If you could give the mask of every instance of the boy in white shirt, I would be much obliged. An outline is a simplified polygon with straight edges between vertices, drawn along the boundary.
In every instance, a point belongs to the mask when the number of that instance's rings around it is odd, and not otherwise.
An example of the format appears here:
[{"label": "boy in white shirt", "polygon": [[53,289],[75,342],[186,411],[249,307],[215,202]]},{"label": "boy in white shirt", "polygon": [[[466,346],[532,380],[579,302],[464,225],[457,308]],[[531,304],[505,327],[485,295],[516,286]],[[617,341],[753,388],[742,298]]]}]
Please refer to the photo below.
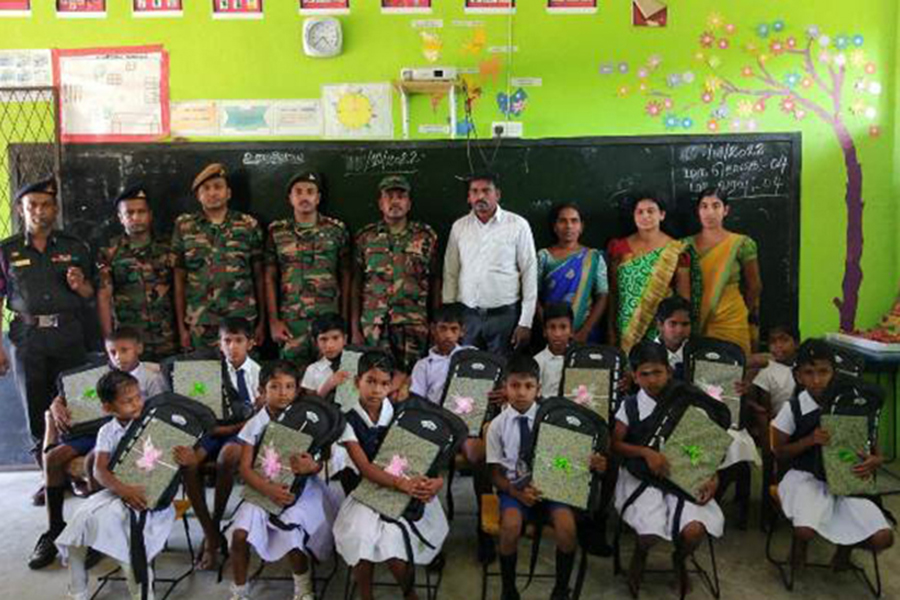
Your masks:
[{"label": "boy in white shirt", "polygon": [[326,314],[319,318],[313,323],[312,334],[319,351],[320,359],[308,366],[303,376],[301,386],[303,393],[316,395],[325,398],[342,383],[348,379],[352,378],[352,374],[339,370],[342,353],[347,341],[345,320],[337,314]]},{"label": "boy in white shirt", "polygon": [[463,323],[464,317],[461,308],[457,305],[444,305],[435,311],[433,320],[430,326],[431,336],[434,343],[427,356],[417,361],[412,371],[410,392],[427,399],[436,404],[440,403],[447,378],[452,358],[459,351],[469,347],[463,346],[459,343],[465,332]]},{"label": "boy in white shirt", "polygon": [[540,368],[540,397],[555,397],[561,395],[559,390],[566,351],[573,338],[573,333],[572,329],[574,318],[570,304],[563,302],[549,303],[543,309],[543,332],[548,346],[534,357]]}]

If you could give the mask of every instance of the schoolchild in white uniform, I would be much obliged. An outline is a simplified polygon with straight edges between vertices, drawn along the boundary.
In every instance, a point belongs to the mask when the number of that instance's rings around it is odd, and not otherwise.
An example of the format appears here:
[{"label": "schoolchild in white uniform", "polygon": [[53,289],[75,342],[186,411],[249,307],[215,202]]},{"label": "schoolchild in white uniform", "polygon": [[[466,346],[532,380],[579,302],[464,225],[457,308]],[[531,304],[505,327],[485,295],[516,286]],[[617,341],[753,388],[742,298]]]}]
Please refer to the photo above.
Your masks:
[{"label": "schoolchild in white uniform", "polygon": [[345,331],[346,327],[343,318],[336,314],[326,314],[315,320],[312,326],[312,334],[318,348],[320,359],[307,367],[301,382],[304,393],[316,395],[325,398],[342,383],[353,376],[350,372],[339,370],[340,361],[347,339]]},{"label": "schoolchild in white uniform", "polygon": [[546,348],[533,356],[540,369],[540,383],[539,396],[544,398],[559,396],[559,388],[563,373],[565,354],[574,337],[572,326],[574,318],[570,304],[563,302],[546,304],[542,312],[544,337],[547,342]]},{"label": "schoolchild in white uniform", "polygon": [[[557,547],[555,584],[550,596],[550,600],[568,600],[570,591],[568,587],[577,548],[577,526],[573,509],[569,506],[556,502],[542,500],[540,490],[533,485],[525,458],[532,445],[534,422],[538,409],[537,401],[540,384],[538,363],[527,355],[513,355],[505,368],[505,395],[509,403],[498,416],[491,421],[487,436],[487,462],[491,469],[494,485],[498,490],[500,502],[500,562],[502,581],[501,600],[520,600],[516,584],[517,549],[524,522],[537,510],[546,511],[552,524]],[[606,458],[594,453],[585,466],[594,471],[606,471]]]},{"label": "schoolchild in white uniform", "polygon": [[[53,541],[64,528],[63,509],[68,466],[76,457],[85,456],[85,469],[88,474],[92,471],[93,451],[97,438],[97,433],[75,436],[69,435],[72,418],[64,397],[60,395],[54,400],[45,416],[46,422],[44,448],[45,501],[48,517],[48,529],[39,539],[29,559],[29,568],[39,569],[53,563],[58,551]],[[123,327],[113,331],[105,338],[105,347],[110,368],[128,373],[137,379],[141,395],[144,400],[168,390],[168,385],[157,364],[141,362],[140,356],[143,351],[140,333],[133,329]],[[72,483],[77,495],[84,496],[93,490],[90,483]]]},{"label": "schoolchild in white uniform", "polygon": [[[666,476],[669,466],[664,454],[640,443],[655,411],[672,376],[666,348],[654,342],[642,342],[632,349],[629,359],[639,392],[624,399],[615,417],[616,421],[611,450],[624,459],[640,459],[645,461],[651,472],[658,476]],[[626,503],[641,484],[640,480],[623,466],[619,470],[615,494],[615,506],[621,517],[637,534],[638,538],[628,576],[628,583],[633,595],[637,595],[649,548],[661,539],[671,541],[679,497],[651,485],[622,512]],[[673,556],[674,565],[683,585],[686,585],[685,561],[705,538],[708,533],[720,538],[724,528],[724,515],[714,499],[718,481],[715,475],[700,488],[697,503],[685,501],[680,519],[680,544],[682,552]],[[637,415],[637,421],[633,423],[628,414]]]},{"label": "schoolchild in white uniform", "polygon": [[[140,417],[144,404],[136,379],[127,373],[112,371],[101,378],[97,386],[97,393],[104,410],[115,417],[100,429],[97,437],[94,471],[96,479],[105,489],[86,500],[56,540],[57,547],[64,558],[68,557],[70,574],[69,597],[74,600],[87,600],[90,595],[88,589],[88,574],[85,564],[87,550],[91,548],[116,560],[122,568],[131,597],[136,600],[141,599],[141,590],[135,579],[130,557],[130,510],[143,511],[149,509],[143,487],[124,485],[108,468],[111,457],[132,421]],[[148,564],[163,549],[175,520],[175,510],[171,505],[162,509],[149,511],[143,533],[148,565],[149,597],[152,600],[152,573]],[[173,462],[183,466],[193,461],[193,448],[178,446],[173,451]]]},{"label": "schoolchild in white uniform", "polygon": [[684,360],[684,351],[691,334],[691,303],[677,294],[663,300],[657,309],[656,320],[659,334],[655,341],[666,347],[669,363],[674,379],[682,381],[686,379]]},{"label": "schoolchild in white uniform", "polygon": [[768,419],[777,415],[794,394],[796,385],[793,368],[799,343],[799,334],[795,328],[784,325],[777,325],[770,328],[768,332],[768,347],[772,357],[766,366],[757,373],[752,382],[750,406],[764,417],[768,425]]},{"label": "schoolchild in white uniform", "polygon": [[287,555],[293,573],[294,587],[293,600],[315,600],[310,575],[307,554],[324,561],[333,549],[332,527],[337,509],[330,501],[323,481],[315,476],[322,468],[307,452],[299,452],[290,456],[290,467],[295,475],[309,475],[298,499],[290,492],[289,488],[264,479],[252,468],[255,449],[268,425],[296,399],[298,390],[298,374],[290,362],[278,361],[265,366],[261,374],[259,392],[265,407],[249,420],[238,435],[241,445],[240,473],[246,484],[266,496],[278,505],[288,507],[277,517],[280,523],[276,525],[265,510],[251,502],[244,502],[236,514],[232,528],[232,543],[233,569],[232,600],[244,600],[250,597],[247,582],[250,545],[265,562],[275,562]]},{"label": "schoolchild in white uniform", "polygon": [[[341,441],[360,476],[384,487],[397,490],[425,503],[423,516],[415,523],[415,528],[432,547],[412,541],[413,563],[427,566],[438,556],[449,529],[447,519],[439,500],[435,497],[443,485],[443,478],[414,477],[398,476],[387,472],[372,461],[393,417],[393,408],[386,398],[391,389],[394,365],[391,355],[381,351],[368,351],[361,357],[356,382],[359,392],[359,403],[347,413],[348,425]],[[405,600],[418,600],[415,589],[407,589],[410,567],[403,535],[399,525],[382,519],[379,514],[349,495],[342,505],[334,526],[334,534],[337,551],[346,563],[351,566],[362,600],[373,600],[373,572],[375,563],[386,563],[403,591]],[[412,530],[405,518],[400,518],[401,525]]]},{"label": "schoolchild in white uniform", "polygon": [[[830,493],[821,472],[817,473],[816,464],[821,464],[821,447],[829,443],[830,435],[819,426],[823,402],[828,402],[828,391],[835,375],[834,353],[823,340],[807,340],[799,347],[795,371],[798,387],[792,399],[782,407],[772,424],[774,430],[773,449],[777,459],[790,462],[791,466],[777,488],[783,512],[793,524],[792,562],[796,569],[805,565],[807,545],[817,534],[837,545],[832,563],[836,571],[849,568],[852,548],[859,546],[879,552],[893,545],[893,532],[881,509],[869,499],[856,497],[836,497]],[[862,478],[870,477],[885,461],[875,443],[869,455],[860,455],[860,462],[853,467],[853,473]]]}]

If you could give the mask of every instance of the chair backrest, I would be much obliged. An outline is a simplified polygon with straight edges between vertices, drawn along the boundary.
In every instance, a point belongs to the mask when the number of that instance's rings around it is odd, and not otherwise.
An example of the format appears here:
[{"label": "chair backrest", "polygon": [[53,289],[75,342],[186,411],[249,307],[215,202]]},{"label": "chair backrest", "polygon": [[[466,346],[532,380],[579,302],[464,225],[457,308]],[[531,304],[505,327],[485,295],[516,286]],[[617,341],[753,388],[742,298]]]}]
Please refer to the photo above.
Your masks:
[{"label": "chair backrest", "polygon": [[325,401],[316,396],[304,395],[296,400],[281,413],[276,422],[282,425],[307,434],[313,438],[313,442],[309,450],[315,460],[320,460],[328,450],[341,436],[345,429],[346,422],[339,406],[332,402]]},{"label": "chair backrest", "polygon": [[829,347],[833,350],[835,361],[835,369],[837,373],[843,374],[852,377],[858,378],[862,377],[865,367],[865,358],[859,353],[853,350],[837,344],[829,343]]},{"label": "chair backrest", "polygon": [[464,393],[459,392],[460,388],[465,387],[461,382],[465,380],[477,380],[480,384],[468,387],[478,389],[480,393],[485,388],[493,389],[501,379],[505,365],[505,359],[491,353],[475,349],[465,349],[456,352],[452,357],[440,401],[440,405],[459,415],[468,423],[470,435],[477,436],[484,422],[494,416],[487,397],[470,398],[472,406],[458,407],[451,402],[455,393],[467,396],[471,391]]},{"label": "chair backrest", "polygon": [[697,338],[689,341],[685,349],[686,369],[687,380],[715,398],[722,401],[730,408],[732,426],[740,425],[741,407],[741,399],[734,386],[743,379],[746,359],[740,346],[730,342],[709,338]]},{"label": "chair backrest", "polygon": [[200,402],[211,408],[221,422],[239,422],[248,419],[253,414],[253,407],[245,404],[240,398],[237,391],[231,383],[225,364],[218,352],[210,349],[168,357],[161,362],[162,371],[167,379],[170,387],[175,392]]},{"label": "chair backrest", "polygon": [[[602,345],[574,345],[566,351],[558,395],[578,403],[591,404],[605,421],[610,424],[621,399],[618,390],[618,385],[624,371],[625,359],[623,352],[617,347]],[[590,398],[588,403],[580,400],[578,390],[587,391],[589,384],[600,387],[595,394],[599,398]]]}]

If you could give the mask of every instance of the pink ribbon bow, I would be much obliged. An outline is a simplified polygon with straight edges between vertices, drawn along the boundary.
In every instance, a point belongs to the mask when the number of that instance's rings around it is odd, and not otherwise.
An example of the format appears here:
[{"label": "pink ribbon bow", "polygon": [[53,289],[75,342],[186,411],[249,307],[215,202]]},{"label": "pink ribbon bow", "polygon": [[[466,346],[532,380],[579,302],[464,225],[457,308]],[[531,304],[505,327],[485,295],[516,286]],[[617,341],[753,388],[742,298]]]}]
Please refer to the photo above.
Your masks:
[{"label": "pink ribbon bow", "polygon": [[458,396],[453,396],[454,404],[452,412],[458,415],[466,415],[472,413],[474,409],[474,399],[470,397]]},{"label": "pink ribbon bow", "polygon": [[574,400],[577,404],[582,405],[586,405],[592,403],[593,397],[587,386],[582,384],[577,387],[575,391],[575,396]]},{"label": "pink ribbon bow", "polygon": [[393,455],[389,464],[384,470],[388,473],[396,477],[406,477],[405,471],[409,466],[408,460],[404,457],[399,455]]}]

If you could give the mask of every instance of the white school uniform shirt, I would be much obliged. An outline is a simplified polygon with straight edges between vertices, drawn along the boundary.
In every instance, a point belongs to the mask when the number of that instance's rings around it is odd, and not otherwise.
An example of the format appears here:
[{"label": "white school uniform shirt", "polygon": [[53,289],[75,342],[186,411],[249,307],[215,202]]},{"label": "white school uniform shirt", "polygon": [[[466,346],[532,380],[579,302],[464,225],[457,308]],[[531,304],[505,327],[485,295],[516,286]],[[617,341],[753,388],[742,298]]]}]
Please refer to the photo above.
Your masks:
[{"label": "white school uniform shirt", "polygon": [[[367,427],[385,427],[389,425],[394,414],[394,410],[392,404],[388,399],[383,399],[377,423],[373,423],[367,412],[362,407],[358,402],[353,406],[352,410],[358,413],[362,418]],[[350,423],[348,422],[342,435],[338,441],[341,445],[350,442],[358,442],[358,439]]]},{"label": "white school uniform shirt", "polygon": [[260,410],[244,424],[237,436],[240,441],[248,445],[255,446],[271,421],[271,418],[267,408]]},{"label": "white school uniform shirt", "polygon": [[549,346],[534,356],[535,361],[538,363],[540,371],[540,397],[554,397],[558,395],[560,382],[561,382],[565,356],[563,355],[556,355],[551,352]]},{"label": "white school uniform shirt", "polygon": [[[793,412],[788,401],[781,408],[772,422],[772,426],[791,437],[796,431],[796,424]],[[800,407],[801,417],[816,410],[819,406],[805,389],[798,396]]]},{"label": "white school uniform shirt", "polygon": [[430,349],[428,356],[417,361],[412,372],[411,379],[410,392],[427,399],[436,404],[440,403],[448,375],[452,357],[461,350],[473,348],[457,344],[447,356],[438,353],[435,347]]},{"label": "white school uniform shirt", "polygon": [[227,370],[230,382],[234,390],[238,390],[237,370],[244,370],[244,379],[251,397],[251,401],[255,401],[259,395],[259,378],[261,370],[261,366],[248,356],[247,356],[243,364],[238,367],[233,366],[229,360],[225,360]]},{"label": "white school uniform shirt", "polygon": [[796,384],[791,367],[773,360],[759,372],[753,380],[753,384],[769,394],[771,399],[774,411],[777,415],[784,405],[789,401],[795,390]]},{"label": "white school uniform shirt", "polygon": [[518,464],[520,446],[521,442],[518,421],[519,416],[527,418],[529,429],[533,430],[534,422],[538,409],[537,401],[525,413],[521,413],[508,404],[497,417],[491,421],[488,431],[486,446],[486,464],[500,464],[507,473],[516,473]]},{"label": "white school uniform shirt", "polygon": [[311,390],[318,394],[320,389],[325,383],[334,373],[331,365],[331,361],[324,357],[319,360],[309,365],[304,374],[301,384],[302,388]]},{"label": "white school uniform shirt", "polygon": [[104,452],[112,455],[117,446],[124,436],[131,422],[121,424],[117,418],[113,418],[99,429],[95,446],[95,452]]},{"label": "white school uniform shirt", "polygon": [[[641,421],[647,418],[656,408],[657,402],[642,389],[640,389],[637,395],[638,413]],[[621,421],[625,426],[630,426],[628,415],[625,406],[625,402],[622,402],[615,415],[616,420]]]},{"label": "white school uniform shirt", "polygon": [[141,396],[143,400],[147,400],[161,393],[169,391],[167,382],[158,365],[150,363],[139,362],[135,368],[128,373],[137,379]]},{"label": "white school uniform shirt", "polygon": [[509,305],[521,301],[520,326],[531,328],[538,295],[536,252],[531,228],[527,220],[498,206],[494,216],[486,223],[482,223],[473,211],[453,223],[445,254],[442,295],[444,304],[460,302],[469,307],[487,309]]},{"label": "white school uniform shirt", "polygon": [[667,351],[669,366],[673,371],[684,362],[684,350],[687,343],[686,339],[677,350],[673,352],[665,344],[661,337],[657,336],[654,341],[659,344],[664,346]]}]

